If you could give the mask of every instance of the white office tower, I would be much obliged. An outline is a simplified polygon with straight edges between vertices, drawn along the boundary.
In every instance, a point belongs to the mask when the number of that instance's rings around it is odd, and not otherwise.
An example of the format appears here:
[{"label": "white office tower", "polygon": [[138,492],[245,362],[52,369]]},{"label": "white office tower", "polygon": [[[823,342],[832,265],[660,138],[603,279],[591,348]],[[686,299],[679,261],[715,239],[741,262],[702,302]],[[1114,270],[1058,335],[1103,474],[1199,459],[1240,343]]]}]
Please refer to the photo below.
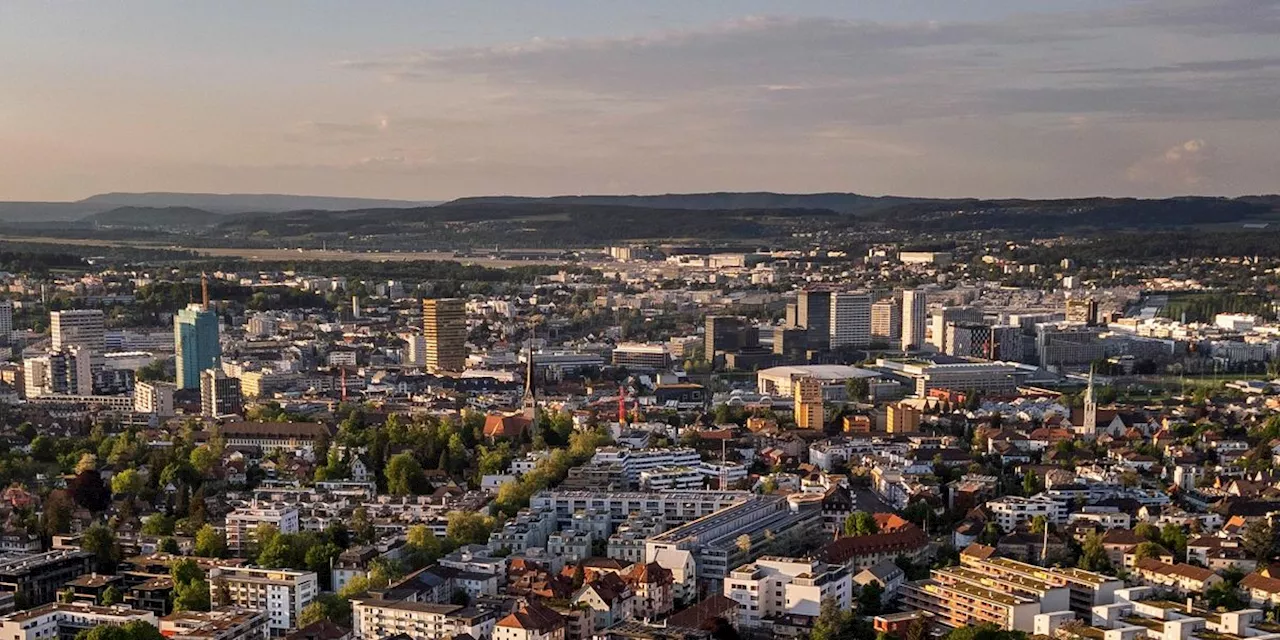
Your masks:
[{"label": "white office tower", "polygon": [[833,294],[831,303],[830,314],[831,347],[851,346],[857,348],[865,348],[871,343],[871,316],[872,298],[870,294],[865,292],[843,292]]},{"label": "white office tower", "polygon": [[65,347],[79,346],[88,350],[91,356],[99,356],[105,352],[105,316],[103,311],[99,309],[92,310],[78,310],[56,311],[50,313],[51,327],[51,351],[62,351]]},{"label": "white office tower", "polygon": [[927,317],[927,303],[925,293],[919,290],[904,290],[903,294],[902,311],[902,325],[901,346],[904,351],[920,350],[924,345],[926,335]]}]

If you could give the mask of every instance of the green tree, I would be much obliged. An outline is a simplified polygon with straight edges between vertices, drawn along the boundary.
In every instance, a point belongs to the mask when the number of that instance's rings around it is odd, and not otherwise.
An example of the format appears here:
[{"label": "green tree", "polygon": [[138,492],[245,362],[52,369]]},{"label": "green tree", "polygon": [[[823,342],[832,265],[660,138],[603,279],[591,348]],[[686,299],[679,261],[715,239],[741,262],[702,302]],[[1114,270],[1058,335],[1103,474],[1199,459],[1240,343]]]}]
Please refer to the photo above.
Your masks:
[{"label": "green tree", "polygon": [[305,607],[300,614],[298,623],[299,627],[305,627],[315,623],[329,620],[329,608],[322,602],[317,600],[312,602]]},{"label": "green tree", "polygon": [[373,541],[375,534],[373,523],[369,516],[366,507],[357,507],[353,512],[351,522],[351,533],[354,540],[359,543],[367,544]]},{"label": "green tree", "polygon": [[819,615],[813,624],[809,640],[842,640],[851,639],[856,623],[856,616],[852,610],[842,610],[833,598],[826,598],[821,604]]},{"label": "green tree", "polygon": [[207,446],[203,445],[192,450],[189,459],[190,463],[194,469],[203,476],[209,475],[213,468],[219,463],[218,456]]},{"label": "green tree", "polygon": [[1242,533],[1242,545],[1260,565],[1271,560],[1275,552],[1275,537],[1272,525],[1264,519],[1259,519],[1249,522]]},{"label": "green tree", "polygon": [[1144,522],[1134,527],[1134,534],[1141,538],[1149,541],[1156,542],[1161,539],[1161,532],[1159,528],[1152,524]]},{"label": "green tree", "polygon": [[1233,611],[1245,608],[1248,603],[1243,599],[1237,587],[1228,581],[1222,581],[1210,586],[1204,593],[1204,598],[1212,609],[1223,609]]},{"label": "green tree", "polygon": [[1174,553],[1176,558],[1183,559],[1186,557],[1188,541],[1188,536],[1181,526],[1173,523],[1169,523],[1162,527],[1160,541],[1165,547]]},{"label": "green tree", "polygon": [[114,585],[110,585],[103,593],[101,600],[101,604],[104,606],[110,606],[122,602],[123,598],[123,594],[120,589]]},{"label": "green tree", "polygon": [[87,529],[82,536],[81,545],[82,549],[93,554],[99,571],[105,573],[114,573],[116,564],[120,558],[120,549],[113,531],[102,524],[95,524]]},{"label": "green tree", "polygon": [[416,495],[425,484],[425,477],[421,465],[412,454],[405,452],[393,456],[388,462],[384,472],[387,480],[387,490],[394,495]]},{"label": "green tree", "polygon": [[188,558],[184,558],[174,561],[170,568],[170,575],[175,584],[187,584],[195,581],[204,579],[205,575],[195,560]]},{"label": "green tree", "polygon": [[209,611],[212,605],[210,587],[209,583],[203,579],[198,579],[192,582],[174,585],[174,608],[178,611]]},{"label": "green tree", "polygon": [[871,582],[862,587],[858,597],[858,603],[860,614],[864,616],[873,616],[879,614],[881,610],[884,590],[878,582]]},{"label": "green tree", "polygon": [[173,518],[158,512],[148,516],[143,520],[142,527],[142,532],[147,535],[162,536],[168,536],[173,535],[175,522]]},{"label": "green tree", "polygon": [[846,519],[844,525],[844,531],[847,536],[855,536],[872,535],[879,532],[878,525],[873,515],[864,511],[857,511],[850,514]]},{"label": "green tree", "polygon": [[493,518],[470,512],[456,511],[448,513],[446,529],[446,536],[450,543],[456,547],[468,544],[481,544],[487,542],[489,535],[495,524]]},{"label": "green tree", "polygon": [[196,556],[218,558],[225,557],[227,550],[225,536],[206,523],[196,532],[193,552]]},{"label": "green tree", "polygon": [[142,477],[137,471],[132,468],[124,468],[126,469],[111,477],[111,493],[118,495],[136,495],[141,492],[143,484]]},{"label": "green tree", "polygon": [[1135,562],[1150,558],[1159,558],[1166,550],[1155,542],[1148,541],[1139,544],[1133,550]]},{"label": "green tree", "polygon": [[1022,487],[1024,496],[1031,496],[1036,494],[1043,490],[1039,477],[1033,471],[1027,471],[1023,478]]},{"label": "green tree", "polygon": [[443,553],[442,543],[426,525],[413,525],[407,532],[407,541],[408,550],[407,559],[410,566],[416,570],[435,562]]},{"label": "green tree", "polygon": [[1032,520],[1029,528],[1031,533],[1042,534],[1050,527],[1046,516],[1042,515],[1037,515]]},{"label": "green tree", "polygon": [[1083,543],[1079,564],[1080,568],[1091,571],[1110,571],[1111,563],[1100,535],[1096,532],[1090,532]]}]

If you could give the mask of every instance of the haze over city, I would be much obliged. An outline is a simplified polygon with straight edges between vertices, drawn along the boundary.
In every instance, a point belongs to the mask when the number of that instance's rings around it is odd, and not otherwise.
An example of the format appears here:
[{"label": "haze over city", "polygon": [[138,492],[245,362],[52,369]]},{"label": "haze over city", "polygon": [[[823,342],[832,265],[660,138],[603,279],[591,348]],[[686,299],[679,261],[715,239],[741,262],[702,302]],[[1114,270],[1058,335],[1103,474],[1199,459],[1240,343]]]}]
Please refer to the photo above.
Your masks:
[{"label": "haze over city", "polygon": [[5,3],[0,9],[0,149],[0,200],[71,200],[106,191],[269,192],[434,200],[493,194],[656,193],[724,190],[831,191],[944,197],[1156,196],[1273,193],[1280,170],[1280,3],[1270,0],[898,2],[622,1],[148,2]]}]

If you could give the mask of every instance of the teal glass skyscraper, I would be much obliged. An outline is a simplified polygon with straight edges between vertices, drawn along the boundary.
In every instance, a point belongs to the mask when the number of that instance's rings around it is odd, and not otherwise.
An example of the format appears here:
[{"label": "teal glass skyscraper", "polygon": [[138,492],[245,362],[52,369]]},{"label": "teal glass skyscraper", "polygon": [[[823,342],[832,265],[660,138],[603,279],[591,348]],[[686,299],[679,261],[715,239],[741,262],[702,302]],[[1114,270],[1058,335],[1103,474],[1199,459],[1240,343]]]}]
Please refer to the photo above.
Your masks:
[{"label": "teal glass skyscraper", "polygon": [[200,372],[220,366],[221,354],[219,336],[218,315],[208,307],[207,280],[202,283],[202,304],[191,304],[176,313],[174,327],[177,387],[181,389],[200,388]]}]

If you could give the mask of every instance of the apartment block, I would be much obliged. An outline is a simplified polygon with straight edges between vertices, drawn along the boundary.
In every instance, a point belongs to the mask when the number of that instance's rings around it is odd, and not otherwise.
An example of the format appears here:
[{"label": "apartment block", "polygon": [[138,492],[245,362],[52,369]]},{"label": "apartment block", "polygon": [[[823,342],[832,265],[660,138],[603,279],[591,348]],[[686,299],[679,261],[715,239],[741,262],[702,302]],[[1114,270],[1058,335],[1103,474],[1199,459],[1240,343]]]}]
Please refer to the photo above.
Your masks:
[{"label": "apartment block", "polygon": [[11,557],[0,561],[0,590],[13,592],[16,598],[30,606],[54,602],[64,584],[80,576],[91,572],[93,554],[75,549],[58,549],[42,553],[24,556]]},{"label": "apartment block", "polygon": [[1109,604],[1115,601],[1117,590],[1123,588],[1123,581],[1101,574],[1074,568],[1048,568],[997,556],[992,548],[974,544],[967,547],[961,554],[961,566],[995,578],[1039,580],[1055,586],[1065,586],[1070,594],[1070,610],[1086,615],[1094,606]]},{"label": "apartment block", "polygon": [[993,515],[997,524],[1006,532],[1011,532],[1022,526],[1029,526],[1036,517],[1043,517],[1051,524],[1062,524],[1064,510],[1058,502],[1046,496],[1035,496],[1028,498],[1017,496],[1005,496],[995,500],[987,501],[986,506]]},{"label": "apartment block", "polygon": [[134,621],[156,625],[155,613],[135,609],[125,606],[96,606],[85,603],[71,603],[53,603],[0,617],[0,634],[7,640],[73,640],[79,633],[101,626],[123,626]]},{"label": "apartment block", "polygon": [[184,611],[172,613],[160,619],[158,627],[162,635],[171,640],[266,640],[269,636],[267,616],[263,611],[234,606],[217,607],[210,611]]},{"label": "apartment block", "polygon": [[280,533],[290,534],[299,532],[299,511],[296,507],[280,505],[266,508],[258,507],[243,508],[232,511],[226,518],[226,532],[228,549],[238,553],[251,549],[254,545],[258,528],[263,525],[269,525],[278,529]]},{"label": "apartment block", "polygon": [[852,582],[848,569],[839,565],[829,565],[817,560],[769,556],[733,569],[724,581],[723,594],[738,603],[740,625],[747,627],[767,627],[773,619],[788,616],[816,619],[825,600],[832,599],[843,611],[852,605]]},{"label": "apartment block", "polygon": [[299,618],[303,609],[315,599],[319,592],[317,573],[284,569],[269,569],[250,567],[212,567],[209,572],[211,599],[216,605],[232,605],[265,611],[267,615],[267,625],[272,634],[285,632],[298,627]]},{"label": "apartment block", "polygon": [[491,636],[497,619],[492,611],[452,604],[441,604],[402,600],[360,599],[353,601],[353,635],[360,640],[375,640],[403,634],[416,639],[435,640],[457,637],[464,634],[473,638],[486,638]]}]

